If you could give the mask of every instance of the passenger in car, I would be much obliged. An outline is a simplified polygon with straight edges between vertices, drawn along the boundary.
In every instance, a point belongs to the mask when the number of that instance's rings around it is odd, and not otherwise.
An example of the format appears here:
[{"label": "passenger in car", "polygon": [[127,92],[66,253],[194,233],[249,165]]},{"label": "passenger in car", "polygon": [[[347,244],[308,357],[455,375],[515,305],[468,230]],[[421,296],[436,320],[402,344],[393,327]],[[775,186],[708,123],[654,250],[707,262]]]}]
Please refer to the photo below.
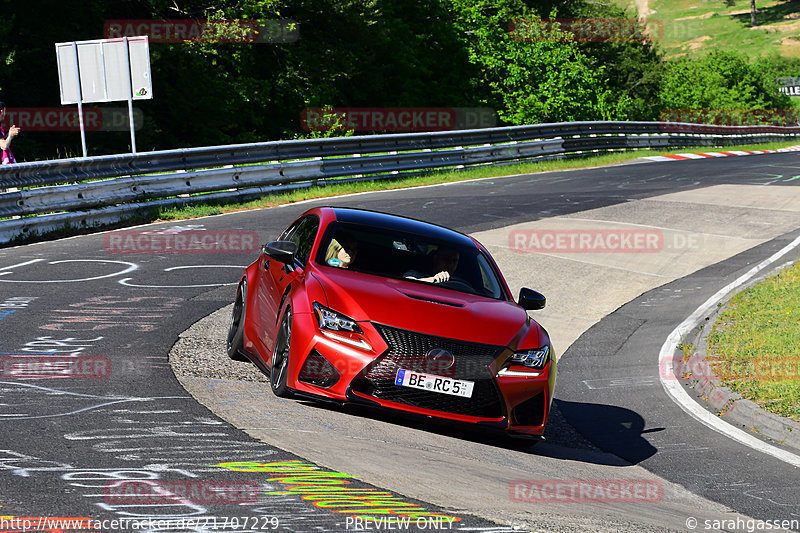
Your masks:
[{"label": "passenger in car", "polygon": [[358,251],[358,243],[355,238],[348,234],[337,235],[338,239],[332,239],[326,251],[325,260],[325,264],[340,268],[349,268],[356,256]]}]

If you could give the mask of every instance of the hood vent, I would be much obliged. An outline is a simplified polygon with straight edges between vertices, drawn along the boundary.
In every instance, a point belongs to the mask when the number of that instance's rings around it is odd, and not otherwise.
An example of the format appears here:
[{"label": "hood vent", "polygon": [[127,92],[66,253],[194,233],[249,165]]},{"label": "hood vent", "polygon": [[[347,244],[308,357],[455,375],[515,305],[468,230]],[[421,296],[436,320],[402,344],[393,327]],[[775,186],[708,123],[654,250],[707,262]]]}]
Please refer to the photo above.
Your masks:
[{"label": "hood vent", "polygon": [[407,296],[414,299],[428,302],[437,304],[450,306],[459,308],[464,307],[464,304],[443,300],[436,299],[424,296],[414,294],[406,293],[402,293]]}]

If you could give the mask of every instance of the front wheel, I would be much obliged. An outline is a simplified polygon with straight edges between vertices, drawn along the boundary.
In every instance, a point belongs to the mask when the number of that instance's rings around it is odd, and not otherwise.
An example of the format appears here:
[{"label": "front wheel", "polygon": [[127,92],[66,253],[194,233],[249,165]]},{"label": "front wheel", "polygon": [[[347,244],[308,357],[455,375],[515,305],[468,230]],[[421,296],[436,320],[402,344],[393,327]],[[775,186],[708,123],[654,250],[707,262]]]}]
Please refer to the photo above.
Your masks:
[{"label": "front wheel", "polygon": [[245,322],[247,298],[247,281],[243,279],[240,283],[237,289],[237,293],[233,308],[226,345],[227,353],[231,360],[242,361],[247,361],[247,358],[242,354],[243,346],[244,322]]},{"label": "front wheel", "polygon": [[270,377],[271,387],[274,394],[279,397],[288,397],[292,395],[287,384],[288,374],[288,369],[291,335],[291,309],[287,307],[279,328],[273,353]]}]

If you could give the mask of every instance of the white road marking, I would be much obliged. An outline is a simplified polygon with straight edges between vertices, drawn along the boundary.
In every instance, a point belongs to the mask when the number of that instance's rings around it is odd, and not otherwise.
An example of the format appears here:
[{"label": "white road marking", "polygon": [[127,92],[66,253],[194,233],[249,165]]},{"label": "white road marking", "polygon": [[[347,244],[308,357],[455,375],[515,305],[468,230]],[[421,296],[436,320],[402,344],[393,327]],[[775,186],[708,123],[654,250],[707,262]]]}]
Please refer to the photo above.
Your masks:
[{"label": "white road marking", "polygon": [[672,331],[662,346],[659,356],[659,367],[667,370],[660,375],[661,383],[667,393],[678,406],[694,418],[708,427],[742,444],[772,456],[793,466],[800,467],[800,456],[767,443],[717,417],[696,403],[683,388],[679,380],[666,378],[673,372],[673,355],[678,344],[684,336],[692,330],[696,324],[728,294],[744,284],[772,263],[800,245],[800,236],[785,247],[752,268],[742,276],[721,289],[698,308]]},{"label": "white road marking", "polygon": [[[129,283],[132,278],[119,279],[119,283],[125,286],[140,288],[191,288],[214,287],[232,285],[236,284],[239,282],[203,284],[185,285],[144,285]],[[177,266],[164,269],[164,272],[169,272],[175,270],[195,268],[234,268],[244,270],[247,266],[229,265],[186,265],[184,266]]]},{"label": "white road marking", "polygon": [[[88,262],[111,263],[123,265],[128,265],[126,269],[109,274],[87,278],[75,279],[41,280],[10,280],[0,279],[0,282],[13,283],[58,283],[81,282],[97,280],[126,274],[140,268],[137,264],[124,261],[93,259],[75,259],[69,260],[52,261],[47,264],[51,265],[74,262]],[[14,266],[20,266],[42,260],[35,260],[30,262]]]},{"label": "white road marking", "polygon": [[160,397],[118,397],[102,396],[73,392],[26,383],[16,382],[0,381],[0,385],[7,385],[16,387],[20,387],[44,391],[45,394],[65,395],[85,398],[104,399],[109,401],[81,408],[68,412],[45,415],[18,414],[14,413],[5,416],[15,418],[5,418],[9,420],[50,418],[67,416],[116,404],[127,402],[143,402],[168,399],[187,399],[191,397],[174,396]]},{"label": "white road marking", "polygon": [[195,268],[231,268],[244,269],[248,266],[230,265],[186,265],[184,266],[177,266],[164,269],[164,271],[170,271],[182,269]]},{"label": "white road marking", "polygon": [[0,270],[10,270],[15,268],[29,265],[37,262],[44,261],[44,259],[35,259],[33,260],[4,267],[0,267]]}]

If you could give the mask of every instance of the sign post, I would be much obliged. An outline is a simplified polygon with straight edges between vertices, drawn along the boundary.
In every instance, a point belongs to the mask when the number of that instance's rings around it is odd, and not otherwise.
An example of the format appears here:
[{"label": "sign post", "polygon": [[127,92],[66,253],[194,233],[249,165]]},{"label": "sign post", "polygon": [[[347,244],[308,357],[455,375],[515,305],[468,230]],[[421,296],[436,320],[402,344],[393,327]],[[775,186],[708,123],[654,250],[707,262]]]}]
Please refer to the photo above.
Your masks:
[{"label": "sign post", "polygon": [[132,86],[133,80],[131,75],[130,52],[130,47],[127,36],[123,38],[125,50],[124,56],[125,66],[125,70],[128,74],[128,83],[126,84],[127,92],[127,97],[130,125],[132,154],[136,154],[135,131],[134,124],[132,100],[133,100],[133,93]]},{"label": "sign post", "polygon": [[80,127],[81,140],[83,157],[87,157],[87,153],[84,122],[80,81],[80,69],[78,59],[77,46],[77,42],[72,42],[72,46],[74,57],[74,72],[75,76],[78,111],[78,116]]},{"label": "sign post", "polygon": [[58,65],[61,100],[62,105],[77,103],[83,152],[86,158],[85,128],[81,104],[93,102],[127,101],[131,136],[131,151],[136,154],[135,130],[133,108],[133,100],[152,99],[152,83],[150,71],[149,44],[147,36],[59,43],[55,45]]}]

